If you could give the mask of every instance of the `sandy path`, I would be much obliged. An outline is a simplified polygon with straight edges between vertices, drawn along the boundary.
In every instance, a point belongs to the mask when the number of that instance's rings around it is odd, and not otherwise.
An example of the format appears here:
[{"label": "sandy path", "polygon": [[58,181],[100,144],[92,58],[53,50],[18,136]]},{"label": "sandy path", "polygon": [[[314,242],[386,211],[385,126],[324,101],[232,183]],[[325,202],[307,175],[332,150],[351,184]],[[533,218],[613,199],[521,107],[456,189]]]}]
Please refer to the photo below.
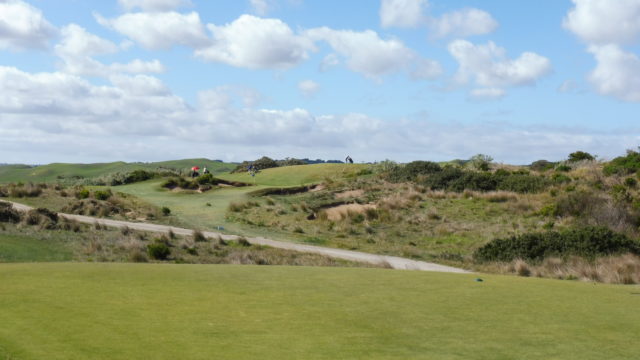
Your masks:
[{"label": "sandy path", "polygon": [[[467,270],[421,261],[392,256],[371,254],[355,251],[331,248],[281,241],[273,240],[261,237],[248,237],[247,239],[250,243],[269,246],[271,247],[303,252],[321,254],[329,257],[375,264],[382,264],[387,263],[394,269],[430,271],[457,273],[470,273]],[[179,235],[192,235],[194,230],[163,225],[137,222],[131,222],[107,219],[78,215],[58,213],[58,215],[68,219],[72,219],[84,223],[93,224],[97,222],[99,224],[117,228],[128,227],[132,229],[151,232],[166,233],[170,230]],[[239,238],[238,236],[221,234],[216,232],[204,231],[202,233],[207,237],[220,237],[225,240],[235,240]],[[32,209],[32,207],[10,201],[17,210],[26,211]]]}]

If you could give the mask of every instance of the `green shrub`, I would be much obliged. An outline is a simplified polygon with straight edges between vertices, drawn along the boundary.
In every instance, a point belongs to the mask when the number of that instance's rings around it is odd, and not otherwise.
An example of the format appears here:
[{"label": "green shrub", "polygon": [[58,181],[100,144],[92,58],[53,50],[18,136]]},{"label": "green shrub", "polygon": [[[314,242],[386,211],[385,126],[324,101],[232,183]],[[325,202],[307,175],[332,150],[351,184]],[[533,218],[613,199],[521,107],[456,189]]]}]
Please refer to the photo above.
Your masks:
[{"label": "green shrub", "polygon": [[503,178],[499,183],[497,187],[498,190],[511,191],[521,193],[536,193],[541,191],[545,189],[549,186],[549,182],[544,178],[540,176],[527,175],[517,174],[513,174]]},{"label": "green shrub", "polygon": [[498,185],[497,177],[491,173],[483,172],[465,172],[462,176],[451,182],[448,187],[449,189],[457,192],[461,192],[467,189],[469,190],[484,191],[495,191]]},{"label": "green shrub", "polygon": [[615,158],[610,162],[604,166],[603,171],[606,175],[610,175],[617,174],[624,175],[631,174],[637,172],[640,168],[640,153],[636,151],[632,150],[627,150],[627,155]]},{"label": "green shrub", "polygon": [[640,242],[628,238],[624,235],[615,233],[605,227],[584,227],[559,231],[551,231],[536,233],[529,233],[502,239],[495,239],[474,252],[474,259],[481,262],[492,261],[501,261],[506,262],[518,259],[540,261],[548,257],[558,257],[579,256],[591,259],[602,256],[627,253],[640,254]]},{"label": "green shrub", "polygon": [[637,181],[636,179],[632,177],[629,177],[624,180],[625,187],[626,186],[631,188],[635,188],[637,185]]},{"label": "green shrub", "polygon": [[551,180],[556,183],[558,184],[567,183],[571,182],[571,178],[563,173],[557,172],[551,176]]},{"label": "green shrub", "polygon": [[530,166],[531,170],[543,172],[552,169],[558,163],[548,161],[546,160],[537,160],[530,164]]},{"label": "green shrub", "polygon": [[493,160],[491,156],[483,154],[477,154],[470,158],[469,161],[472,167],[473,167],[478,170],[483,171],[487,171],[490,169],[490,165]]},{"label": "green shrub", "polygon": [[556,171],[563,172],[567,172],[571,171],[572,168],[569,166],[565,164],[561,164],[556,167]]},{"label": "green shrub", "polygon": [[415,181],[418,177],[433,174],[442,171],[442,169],[440,165],[434,162],[426,161],[414,161],[404,165],[394,166],[390,167],[386,175],[386,176],[389,181],[396,182]]},{"label": "green shrub", "polygon": [[582,151],[578,151],[574,152],[569,155],[568,162],[575,162],[587,160],[595,160],[594,156],[586,152]]},{"label": "green shrub", "polygon": [[76,190],[75,194],[74,194],[77,199],[86,199],[90,196],[90,192],[88,189],[84,188],[80,188]]},{"label": "green shrub", "polygon": [[170,208],[169,208],[165,206],[161,208],[162,213],[164,216],[168,216],[172,213],[171,212]]},{"label": "green shrub", "polygon": [[194,230],[192,234],[192,236],[195,242],[206,242],[207,240],[206,236],[200,231],[196,230]]},{"label": "green shrub", "polygon": [[155,242],[147,246],[147,252],[149,256],[153,259],[160,260],[165,260],[171,255],[171,251],[168,245],[162,242]]},{"label": "green shrub", "polygon": [[106,189],[104,190],[98,190],[94,191],[93,197],[97,200],[104,200],[102,201],[109,199],[112,195],[112,193],[110,189]]}]

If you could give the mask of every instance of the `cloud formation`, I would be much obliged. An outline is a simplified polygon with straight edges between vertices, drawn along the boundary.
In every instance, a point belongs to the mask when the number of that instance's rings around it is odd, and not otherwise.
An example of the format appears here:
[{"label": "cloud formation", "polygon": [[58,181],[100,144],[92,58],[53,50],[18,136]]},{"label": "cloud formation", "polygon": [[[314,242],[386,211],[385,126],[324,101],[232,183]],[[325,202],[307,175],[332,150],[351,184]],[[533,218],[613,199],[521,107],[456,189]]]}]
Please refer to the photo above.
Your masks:
[{"label": "cloud formation", "polygon": [[197,49],[195,52],[196,56],[207,61],[225,63],[233,66],[254,69],[285,69],[293,67],[308,58],[308,52],[316,50],[313,42],[306,37],[294,34],[287,24],[278,19],[266,19],[248,15],[242,15],[231,23],[220,26],[211,24],[207,26],[213,36],[210,46]]},{"label": "cloud formation", "polygon": [[313,97],[320,89],[320,85],[314,81],[312,80],[305,80],[298,83],[298,88],[301,93],[306,97]]},{"label": "cloud formation", "polygon": [[173,10],[185,6],[193,5],[190,0],[118,0],[118,2],[124,9],[128,11],[136,9],[139,9],[143,11],[155,12],[159,12]]},{"label": "cloud formation", "polygon": [[597,92],[603,95],[611,96],[624,101],[635,102],[640,102],[640,61],[637,54],[623,49],[623,45],[640,43],[640,0],[620,0],[615,2],[604,0],[572,0],[574,4],[563,21],[563,26],[588,44],[587,51],[593,55],[597,63],[596,67],[587,77]]},{"label": "cloud formation", "polygon": [[48,46],[48,41],[56,35],[56,28],[47,21],[40,10],[20,0],[5,0],[0,2],[0,50],[5,49],[19,50],[23,49],[36,48],[43,49]]},{"label": "cloud formation", "polygon": [[180,45],[198,48],[209,45],[210,41],[208,36],[197,12],[192,12],[184,14],[172,11],[168,12],[150,13],[145,12],[133,13],[127,13],[112,19],[105,18],[98,14],[95,15],[96,20],[102,25],[113,29],[141,45],[145,48],[155,50],[168,49],[176,45]]},{"label": "cloud formation", "polygon": [[492,32],[498,27],[498,23],[488,12],[474,8],[465,8],[445,13],[438,17],[428,14],[429,0],[382,0],[379,12],[381,25],[384,28],[396,27],[401,28],[416,28],[422,26],[429,28],[432,37],[437,38],[454,37],[464,37],[487,34]]},{"label": "cloud formation", "polygon": [[495,94],[494,98],[504,96],[504,88],[509,87],[535,84],[540,78],[551,72],[551,62],[547,58],[531,52],[525,52],[515,59],[507,58],[505,49],[498,46],[491,41],[486,44],[477,45],[465,40],[455,40],[449,44],[448,49],[450,53],[460,65],[453,81],[459,84],[466,84],[470,82],[482,88],[472,91],[472,96]]}]

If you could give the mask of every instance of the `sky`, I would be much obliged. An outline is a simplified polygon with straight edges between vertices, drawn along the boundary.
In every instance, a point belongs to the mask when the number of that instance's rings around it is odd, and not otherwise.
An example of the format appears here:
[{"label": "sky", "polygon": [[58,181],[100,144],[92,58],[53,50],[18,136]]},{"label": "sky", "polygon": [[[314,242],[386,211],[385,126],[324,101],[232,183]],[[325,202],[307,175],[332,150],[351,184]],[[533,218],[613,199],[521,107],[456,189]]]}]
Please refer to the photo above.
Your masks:
[{"label": "sky", "polygon": [[561,160],[579,149],[608,160],[640,145],[640,0],[215,0],[0,0],[0,163],[40,164],[57,162],[155,161],[199,157],[239,162],[265,156],[279,158],[344,159],[348,154],[357,162],[467,159],[478,153],[491,155],[498,163],[527,164],[540,159]]}]

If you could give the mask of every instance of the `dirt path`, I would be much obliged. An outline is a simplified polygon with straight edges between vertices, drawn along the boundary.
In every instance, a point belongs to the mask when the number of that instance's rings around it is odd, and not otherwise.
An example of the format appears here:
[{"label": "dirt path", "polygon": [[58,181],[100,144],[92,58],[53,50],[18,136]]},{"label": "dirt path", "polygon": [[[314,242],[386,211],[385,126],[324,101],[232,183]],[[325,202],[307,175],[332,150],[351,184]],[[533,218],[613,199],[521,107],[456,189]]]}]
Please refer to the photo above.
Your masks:
[{"label": "dirt path", "polygon": [[[399,257],[383,255],[370,254],[356,251],[328,248],[318,246],[273,240],[261,237],[248,237],[247,239],[250,243],[269,246],[271,247],[303,252],[321,254],[329,257],[375,264],[382,264],[387,263],[394,269],[430,271],[457,273],[470,273],[466,270],[422,261],[417,261]],[[87,216],[58,213],[58,215],[68,219],[72,219],[84,223],[92,224],[96,223],[107,226],[120,228],[124,227],[128,227],[132,229],[151,232],[166,233],[170,230],[179,235],[191,235],[194,230],[155,224],[123,221],[91,217]],[[216,232],[205,231],[201,232],[207,237],[219,237],[225,240],[237,240],[239,236],[221,234]],[[10,201],[17,210],[26,211],[32,209],[32,207]]]}]

